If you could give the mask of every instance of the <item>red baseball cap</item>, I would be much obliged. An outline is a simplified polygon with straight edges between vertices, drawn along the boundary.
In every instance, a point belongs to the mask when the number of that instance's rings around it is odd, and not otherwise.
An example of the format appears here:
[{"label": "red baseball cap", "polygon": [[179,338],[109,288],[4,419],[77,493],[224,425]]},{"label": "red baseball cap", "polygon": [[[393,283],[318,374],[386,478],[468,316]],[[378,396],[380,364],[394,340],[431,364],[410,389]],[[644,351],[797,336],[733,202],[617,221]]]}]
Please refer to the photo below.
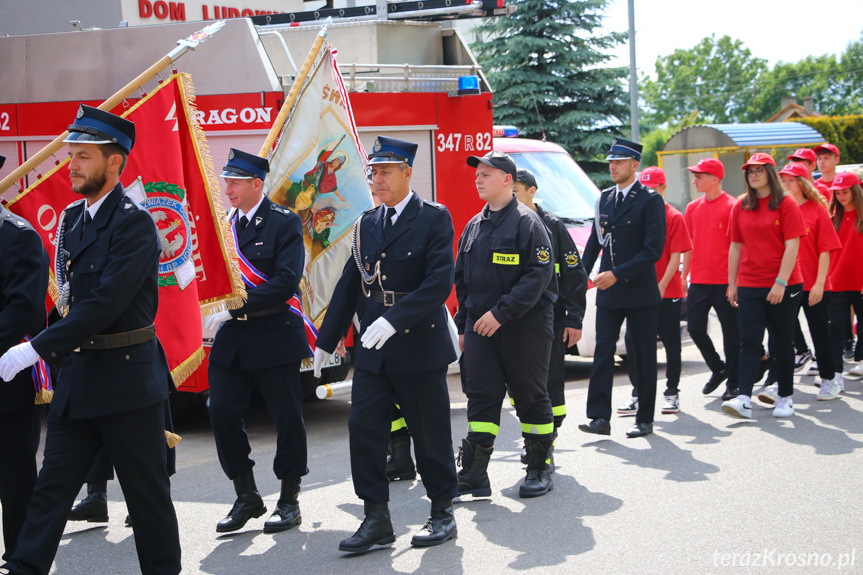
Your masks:
[{"label": "red baseball cap", "polygon": [[741,168],[745,171],[747,167],[751,165],[770,165],[775,167],[775,161],[773,157],[769,154],[765,153],[754,153],[749,159]]},{"label": "red baseball cap", "polygon": [[841,157],[838,149],[835,145],[828,143],[824,143],[826,144],[819,145],[814,148],[814,151],[816,154],[824,152],[830,152],[834,154],[838,157]]},{"label": "red baseball cap", "polygon": [[694,166],[687,167],[688,170],[694,173],[706,173],[714,176],[720,179],[723,179],[725,173],[724,166],[720,160],[712,158],[703,158]]},{"label": "red baseball cap", "polygon": [[664,172],[661,168],[655,167],[648,167],[641,172],[640,180],[642,184],[650,188],[655,188],[662,184],[666,184],[666,180]]},{"label": "red baseball cap", "polygon": [[847,171],[838,173],[835,177],[829,190],[843,190],[851,187],[855,185],[860,185],[860,181],[856,174]]},{"label": "red baseball cap", "polygon": [[778,175],[784,175],[782,174],[793,176],[800,177],[808,179],[809,173],[807,167],[800,163],[791,162],[782,168]]},{"label": "red baseball cap", "polygon": [[787,159],[792,160],[806,160],[815,163],[817,160],[816,154],[814,150],[806,148],[800,148],[795,151],[792,155],[787,156]]}]

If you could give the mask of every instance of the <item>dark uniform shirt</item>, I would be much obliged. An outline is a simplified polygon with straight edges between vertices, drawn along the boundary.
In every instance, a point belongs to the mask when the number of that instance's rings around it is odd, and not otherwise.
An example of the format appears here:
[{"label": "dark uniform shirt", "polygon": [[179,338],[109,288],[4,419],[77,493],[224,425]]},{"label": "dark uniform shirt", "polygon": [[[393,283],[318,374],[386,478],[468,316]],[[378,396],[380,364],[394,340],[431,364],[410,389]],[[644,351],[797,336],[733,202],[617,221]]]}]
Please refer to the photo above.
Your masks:
[{"label": "dark uniform shirt", "polygon": [[535,211],[543,220],[552,238],[557,283],[558,299],[555,305],[555,313],[566,311],[565,326],[570,328],[581,329],[585,312],[586,304],[587,274],[576,246],[565,224],[556,215],[545,211],[538,204]]},{"label": "dark uniform shirt", "polygon": [[511,201],[501,210],[493,211],[487,206],[469,221],[459,241],[458,254],[455,269],[455,284],[459,307],[455,320],[459,333],[464,333],[467,316],[478,318],[490,310],[499,323],[503,325],[519,319],[539,304],[551,305],[557,298],[555,285],[552,281],[554,269],[554,256],[550,237],[542,219],[533,211],[519,202],[513,193]]}]

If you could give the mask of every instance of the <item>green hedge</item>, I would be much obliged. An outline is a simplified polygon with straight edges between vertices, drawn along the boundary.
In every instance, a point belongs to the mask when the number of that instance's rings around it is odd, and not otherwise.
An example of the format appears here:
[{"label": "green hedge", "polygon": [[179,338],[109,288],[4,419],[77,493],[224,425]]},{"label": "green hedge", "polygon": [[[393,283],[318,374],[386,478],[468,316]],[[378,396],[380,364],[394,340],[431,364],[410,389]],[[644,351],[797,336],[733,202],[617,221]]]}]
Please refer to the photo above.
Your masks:
[{"label": "green hedge", "polygon": [[827,141],[837,146],[840,152],[840,164],[847,164],[863,163],[863,115],[845,115],[847,116],[813,117],[793,120],[809,126],[821,133]]}]

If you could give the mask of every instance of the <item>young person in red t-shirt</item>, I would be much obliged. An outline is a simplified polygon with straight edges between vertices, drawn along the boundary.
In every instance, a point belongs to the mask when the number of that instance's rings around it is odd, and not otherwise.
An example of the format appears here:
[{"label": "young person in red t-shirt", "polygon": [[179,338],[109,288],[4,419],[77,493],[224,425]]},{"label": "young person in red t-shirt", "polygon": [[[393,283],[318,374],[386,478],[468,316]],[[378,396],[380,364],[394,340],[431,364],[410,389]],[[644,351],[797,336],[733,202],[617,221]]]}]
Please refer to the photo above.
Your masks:
[{"label": "young person in red t-shirt", "polygon": [[826,143],[813,148],[817,158],[817,165],[821,173],[820,181],[830,190],[836,175],[836,168],[840,160],[840,154],[838,149],[834,144]]},{"label": "young person in red t-shirt", "polygon": [[[828,311],[832,287],[828,275],[831,253],[842,246],[827,212],[827,204],[808,178],[809,174],[805,166],[799,163],[789,163],[779,173],[782,183],[799,207],[807,234],[801,237],[798,253],[798,260],[803,276],[803,293],[801,297],[801,305],[806,316],[817,357],[821,383],[817,400],[830,400],[836,398],[843,388],[842,369],[835,370],[829,327]],[[777,389],[772,386],[759,394],[759,399],[773,404],[777,397]]]},{"label": "young person in red t-shirt", "polygon": [[812,174],[817,166],[817,157],[814,149],[804,148],[799,148],[791,155],[787,156],[787,159],[794,163],[802,163],[807,169],[807,178],[813,185],[820,194],[824,197],[825,201],[829,203],[832,197],[832,193],[829,189],[829,187],[822,179],[814,180]]},{"label": "young person in red t-shirt", "polygon": [[[712,158],[703,158],[695,165],[687,168],[693,175],[693,184],[696,190],[703,195],[687,205],[684,215],[685,223],[694,248],[683,256],[683,273],[682,282],[687,300],[688,331],[712,373],[701,392],[706,395],[711,393],[727,378],[726,390],[721,399],[728,400],[738,396],[738,374],[739,340],[738,311],[727,301],[728,275],[728,253],[730,242],[728,227],[731,210],[737,200],[722,190],[721,185],[725,172],[722,161]],[[708,334],[708,315],[712,307],[715,311],[721,326],[725,359],[724,363]]]},{"label": "young person in red t-shirt", "polygon": [[[835,193],[830,205],[834,227],[838,233],[842,246],[836,253],[828,275],[833,286],[833,294],[830,305],[831,334],[834,361],[840,370],[843,365],[843,352],[848,334],[851,330],[849,308],[853,306],[858,322],[863,314],[863,268],[860,255],[863,251],[863,192],[858,177],[850,172],[841,172],[835,176],[831,190]],[[858,340],[853,360],[857,363],[848,372],[854,375],[863,375],[863,349]]]},{"label": "young person in red t-shirt", "polygon": [[[683,216],[679,211],[666,202],[665,206],[666,218],[666,236],[662,255],[655,265],[660,294],[663,298],[659,305],[658,336],[662,342],[666,353],[666,386],[661,413],[668,414],[679,412],[679,384],[681,373],[681,352],[680,323],[682,298],[685,297],[680,272],[681,254],[691,250],[692,246]],[[643,185],[654,190],[664,198],[666,183],[664,171],[657,167],[649,167],[641,172],[640,180]],[[617,410],[619,415],[635,415],[638,407],[635,362],[628,360],[627,365],[629,378],[633,386],[632,398],[628,404]],[[628,331],[625,337],[628,357],[634,348]]]},{"label": "young person in red t-shirt", "polygon": [[774,418],[794,415],[792,396],[793,390],[794,352],[792,337],[794,322],[798,314],[803,286],[803,278],[797,259],[800,237],[806,234],[799,207],[783,188],[776,171],[774,159],[768,154],[756,153],[744,164],[746,193],[732,208],[730,222],[729,277],[728,298],[730,303],[738,308],[740,333],[739,396],[722,403],[723,411],[736,417],[751,418],[751,397],[753,385],[757,379],[765,327],[769,333],[773,365],[778,381],[778,396],[773,413]]}]

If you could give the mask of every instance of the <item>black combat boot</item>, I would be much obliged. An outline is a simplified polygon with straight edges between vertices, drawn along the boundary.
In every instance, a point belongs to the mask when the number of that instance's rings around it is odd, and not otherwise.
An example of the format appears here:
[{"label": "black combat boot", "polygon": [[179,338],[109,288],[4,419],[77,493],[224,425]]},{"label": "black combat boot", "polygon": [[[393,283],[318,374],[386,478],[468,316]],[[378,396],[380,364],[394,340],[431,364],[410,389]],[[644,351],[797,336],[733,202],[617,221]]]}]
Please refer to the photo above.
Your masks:
[{"label": "black combat boot", "polygon": [[106,491],[107,491],[107,481],[98,481],[87,484],[87,496],[78,504],[71,509],[67,519],[70,521],[105,522],[109,521]]},{"label": "black combat boot", "polygon": [[229,514],[221,521],[217,525],[216,531],[221,533],[235,531],[241,529],[250,519],[262,516],[267,510],[255,484],[253,469],[249,469],[233,479],[237,498]]},{"label": "black combat boot", "polygon": [[452,503],[452,499],[442,499],[438,500],[433,500],[431,504],[431,513],[425,525],[412,537],[411,544],[418,547],[424,547],[440,545],[449,540],[457,537],[457,529],[455,521]]},{"label": "black combat boot", "polygon": [[550,491],[553,487],[550,468],[548,463],[550,447],[547,449],[538,441],[534,439],[525,439],[525,443],[528,456],[527,472],[526,477],[523,483],[519,488],[519,496],[523,498],[536,497],[544,495]]},{"label": "black combat boot", "polygon": [[281,483],[281,491],[276,511],[272,515],[265,523],[263,530],[266,533],[273,533],[287,530],[302,524],[302,518],[298,502],[298,495],[300,491],[301,478],[293,478],[291,479],[283,479]]},{"label": "black combat boot", "polygon": [[473,446],[467,439],[463,439],[459,452],[459,464],[463,467],[458,473],[458,495],[491,496],[490,482],[487,473],[487,468],[494,447]]},{"label": "black combat boot", "polygon": [[360,553],[368,551],[373,545],[385,545],[395,542],[395,537],[387,502],[375,503],[364,501],[365,518],[359,528],[353,536],[340,542],[339,551],[353,553]]},{"label": "black combat boot", "polygon": [[416,471],[414,462],[411,455],[411,439],[410,435],[400,435],[390,438],[388,450],[388,456],[386,470],[386,474],[389,481],[404,480],[412,480],[416,478]]},{"label": "black combat boot", "polygon": [[[556,440],[558,435],[558,430],[556,426],[553,433],[551,449],[550,447],[549,452],[548,451],[549,467],[552,474],[555,470],[554,460],[554,456],[553,454]],[[521,464],[527,465],[528,461],[527,450],[524,445],[521,454]]]}]

